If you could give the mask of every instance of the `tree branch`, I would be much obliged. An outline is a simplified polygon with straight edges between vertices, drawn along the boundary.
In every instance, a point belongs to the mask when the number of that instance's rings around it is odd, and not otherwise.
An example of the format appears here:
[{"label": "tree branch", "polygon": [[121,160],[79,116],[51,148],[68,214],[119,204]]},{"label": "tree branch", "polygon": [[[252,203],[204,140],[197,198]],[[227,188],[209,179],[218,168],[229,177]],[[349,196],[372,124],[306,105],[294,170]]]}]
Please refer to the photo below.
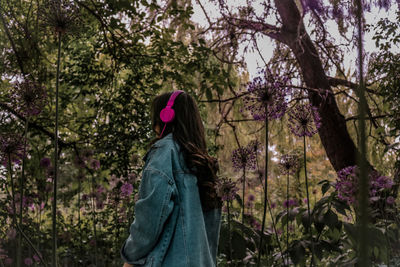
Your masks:
[{"label": "tree branch", "polygon": [[[9,112],[25,123],[26,123],[26,118],[24,117],[20,114],[10,107],[5,103],[0,102],[0,108],[8,112]],[[29,124],[30,127],[35,129],[43,133],[48,136],[52,139],[54,140],[54,134],[46,129],[42,126],[30,121]],[[63,147],[73,147],[76,142],[67,143],[60,139],[58,140],[60,148]]]},{"label": "tree branch", "polygon": [[[331,77],[327,77],[329,82],[329,85],[333,87],[335,87],[339,85],[345,86],[352,89],[356,91],[358,91],[359,85],[350,81],[343,79]],[[380,94],[374,90],[369,88],[366,88],[366,91],[377,95],[382,95]]]}]

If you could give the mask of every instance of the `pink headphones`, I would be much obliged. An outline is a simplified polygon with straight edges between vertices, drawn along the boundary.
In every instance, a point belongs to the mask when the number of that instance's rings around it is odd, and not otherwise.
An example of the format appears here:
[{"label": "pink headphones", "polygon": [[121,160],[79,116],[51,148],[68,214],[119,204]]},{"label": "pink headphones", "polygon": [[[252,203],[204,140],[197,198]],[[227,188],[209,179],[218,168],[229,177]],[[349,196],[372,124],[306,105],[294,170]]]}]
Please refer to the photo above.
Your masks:
[{"label": "pink headphones", "polygon": [[161,137],[165,129],[167,123],[172,122],[175,116],[175,113],[172,107],[176,98],[179,94],[185,92],[181,90],[177,90],[173,92],[168,101],[167,106],[163,109],[161,110],[160,115],[161,120],[165,123],[165,124],[160,136]]}]

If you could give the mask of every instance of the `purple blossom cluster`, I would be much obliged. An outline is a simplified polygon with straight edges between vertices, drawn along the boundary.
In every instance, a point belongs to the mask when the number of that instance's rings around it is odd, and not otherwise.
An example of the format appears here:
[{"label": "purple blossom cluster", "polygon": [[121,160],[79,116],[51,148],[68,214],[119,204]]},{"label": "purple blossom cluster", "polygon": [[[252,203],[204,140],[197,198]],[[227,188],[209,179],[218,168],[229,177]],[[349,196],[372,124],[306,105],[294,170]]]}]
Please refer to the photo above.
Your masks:
[{"label": "purple blossom cluster", "polygon": [[7,168],[8,166],[8,161],[9,157],[11,159],[11,163],[20,164],[22,159],[24,158],[24,140],[25,140],[21,135],[14,133],[6,133],[0,135],[0,161],[3,166]]},{"label": "purple blossom cluster", "polygon": [[256,139],[255,141],[251,141],[248,145],[244,147],[240,147],[234,150],[231,157],[234,169],[237,171],[244,169],[252,169],[252,170],[256,169],[256,161],[257,153],[260,152],[260,144]]},{"label": "purple blossom cluster", "polygon": [[121,187],[121,196],[125,197],[129,197],[132,194],[133,190],[133,185],[130,183],[124,183]]},{"label": "purple blossom cluster", "polygon": [[[270,70],[267,71],[263,69],[260,73],[262,75],[253,79],[253,81],[249,83],[247,89],[249,93],[243,99],[245,109],[249,110],[254,119],[264,121],[268,117],[269,120],[281,118],[285,113],[287,108],[287,101],[285,98],[288,92],[288,85],[287,85],[289,78],[285,76],[281,77],[277,75],[272,74]],[[239,111],[244,112],[243,108]]]},{"label": "purple blossom cluster", "polygon": [[84,168],[88,167],[93,170],[95,170],[95,171],[100,169],[100,161],[97,159],[92,158],[94,154],[93,150],[89,149],[84,149],[81,154],[82,155],[76,156],[74,159],[74,165],[80,168]]},{"label": "purple blossom cluster", "polygon": [[302,8],[303,6],[304,13],[310,10],[314,11],[320,14],[321,13],[324,11],[324,7],[321,0],[301,0]]},{"label": "purple blossom cluster", "polygon": [[295,174],[296,172],[299,168],[299,161],[298,157],[294,154],[284,154],[280,159],[280,161],[278,165],[281,171],[281,173],[285,175],[290,174]]},{"label": "purple blossom cluster", "polygon": [[313,135],[317,132],[321,125],[321,119],[317,110],[317,108],[309,104],[298,104],[291,110],[287,113],[289,114],[288,125],[293,134],[300,137],[307,136],[311,137]]},{"label": "purple blossom cluster", "polygon": [[290,207],[288,208],[292,207],[295,207],[299,205],[298,201],[295,199],[288,199],[290,200],[285,200],[283,203],[283,207],[285,208]]},{"label": "purple blossom cluster", "polygon": [[250,222],[251,226],[255,229],[259,231],[261,230],[261,224],[253,217],[251,217]]},{"label": "purple blossom cluster", "polygon": [[230,179],[226,177],[223,177],[217,180],[216,188],[217,194],[221,199],[223,201],[230,201],[234,199],[236,194],[239,189],[236,185],[236,182],[235,182]]},{"label": "purple blossom cluster", "polygon": [[[338,194],[338,198],[346,202],[350,205],[356,203],[356,199],[358,191],[358,184],[359,170],[358,166],[349,166],[344,168],[337,173],[337,180],[335,186]],[[393,186],[393,181],[389,177],[380,175],[377,171],[372,171],[369,175],[369,197],[370,203],[379,200],[382,196],[382,191],[389,189]],[[390,199],[388,203],[392,201]]]},{"label": "purple blossom cluster", "polygon": [[42,110],[47,101],[47,94],[45,88],[36,82],[30,79],[26,79],[21,82],[15,82],[11,90],[11,103],[16,111],[20,112],[24,116],[35,116],[41,113]]},{"label": "purple blossom cluster", "polygon": [[41,159],[39,164],[40,166],[41,167],[45,169],[47,169],[51,167],[51,162],[50,158],[45,157]]}]

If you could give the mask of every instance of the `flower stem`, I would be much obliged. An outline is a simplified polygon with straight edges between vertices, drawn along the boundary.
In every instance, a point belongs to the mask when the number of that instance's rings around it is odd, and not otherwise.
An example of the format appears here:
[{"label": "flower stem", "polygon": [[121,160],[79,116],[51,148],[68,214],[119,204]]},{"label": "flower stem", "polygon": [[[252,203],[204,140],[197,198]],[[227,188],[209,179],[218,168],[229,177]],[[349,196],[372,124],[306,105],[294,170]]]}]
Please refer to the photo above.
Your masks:
[{"label": "flower stem", "polygon": [[[25,177],[26,151],[26,147],[27,133],[29,125],[29,116],[27,116],[25,125],[24,140],[24,149],[22,163],[22,172],[20,182],[20,200],[19,221],[19,225],[23,226],[23,198]],[[22,236],[20,233],[18,236],[18,243],[17,256],[20,260],[22,257]],[[17,266],[20,267],[21,265],[21,261],[18,261]]]},{"label": "flower stem", "polygon": [[[287,175],[287,207],[287,213],[286,228],[287,232],[286,241],[287,255],[288,255],[287,259],[289,256],[289,172]],[[289,262],[289,260],[286,261]]]},{"label": "flower stem", "polygon": [[94,174],[92,174],[92,209],[93,227],[93,231],[94,237],[95,243],[94,241],[95,249],[95,265],[98,266],[97,261],[97,254],[98,256],[97,249],[97,239],[96,222],[96,207],[94,201],[94,195],[95,185],[94,178]]},{"label": "flower stem", "polygon": [[228,221],[228,244],[229,248],[228,257],[228,261],[231,261],[232,259],[232,247],[231,240],[230,223],[230,211],[229,206],[230,202],[231,201],[227,200],[227,205]]},{"label": "flower stem", "polygon": [[314,264],[314,246],[312,233],[311,228],[311,220],[309,195],[308,184],[308,180],[306,162],[306,143],[305,134],[303,137],[303,149],[304,163],[305,177],[306,187],[307,201],[308,221],[308,231],[310,236],[311,248],[311,254],[312,252],[310,266],[313,266]]},{"label": "flower stem", "polygon": [[279,240],[279,238],[276,228],[276,226],[272,212],[272,210],[270,206],[269,201],[267,202],[269,211],[271,218],[272,224],[274,231],[276,239],[281,256],[282,260],[282,264],[284,264],[284,258],[282,249],[281,244]]},{"label": "flower stem", "polygon": [[[264,232],[266,215],[267,199],[267,193],[268,185],[267,181],[268,165],[268,130],[269,132],[268,125],[268,116],[266,116],[265,123],[265,127],[266,131],[265,136],[266,140],[265,141],[266,145],[265,152],[265,159],[264,180],[264,185],[265,183],[264,190],[264,197],[263,214],[261,230],[260,236],[260,240],[259,244],[258,253],[257,266],[259,267],[260,265],[261,254],[262,244]],[[267,106],[265,108],[267,111]]]},{"label": "flower stem", "polygon": [[[12,199],[13,217],[13,224],[16,225],[17,223],[16,213],[15,196],[15,190],[14,185],[12,168],[11,163],[11,156],[9,152],[8,154],[8,164],[10,179],[11,183],[12,195]],[[16,256],[18,255],[14,253],[14,256],[16,260],[17,266],[20,259],[20,257]],[[18,242],[17,244],[17,248],[19,246]]]},{"label": "flower stem", "polygon": [[[19,233],[20,236],[24,237],[24,238],[29,245],[30,245],[37,255],[43,264],[47,267],[47,265],[44,261],[42,257],[29,239],[23,232],[20,226],[17,221],[16,215],[15,196],[15,191],[13,179],[13,175],[11,163],[11,156],[12,155],[8,154],[8,165],[11,183],[13,207],[13,223],[16,229],[18,229]],[[17,258],[17,264],[21,261],[22,257],[21,258]]]},{"label": "flower stem", "polygon": [[52,235],[53,240],[52,257],[53,266],[58,266],[57,261],[57,231],[56,227],[57,221],[56,219],[57,215],[57,187],[58,165],[58,115],[59,117],[58,111],[58,107],[59,85],[60,65],[61,51],[61,45],[62,41],[61,39],[62,35],[61,32],[58,32],[58,51],[57,62],[56,85],[56,95],[55,93],[56,102],[55,127],[54,144],[55,148],[54,157],[54,168],[53,191],[53,200],[52,223]]},{"label": "flower stem", "polygon": [[81,211],[80,207],[81,193],[81,178],[82,177],[78,176],[78,222],[79,232],[80,240],[79,245],[80,253],[82,253],[82,238],[81,221]]},{"label": "flower stem", "polygon": [[243,169],[243,180],[242,201],[242,236],[244,236],[244,222],[245,206],[245,191],[246,179],[245,174],[246,176],[245,170],[245,166]]}]

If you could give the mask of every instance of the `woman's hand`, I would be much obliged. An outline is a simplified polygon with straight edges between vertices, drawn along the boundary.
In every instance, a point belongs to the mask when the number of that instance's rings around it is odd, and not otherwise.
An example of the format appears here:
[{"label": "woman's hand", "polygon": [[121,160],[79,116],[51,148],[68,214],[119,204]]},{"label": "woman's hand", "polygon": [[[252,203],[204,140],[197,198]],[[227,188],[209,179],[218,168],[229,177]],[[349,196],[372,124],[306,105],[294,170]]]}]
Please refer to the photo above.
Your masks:
[{"label": "woman's hand", "polygon": [[126,263],[122,266],[125,267],[135,267],[133,265]]}]

